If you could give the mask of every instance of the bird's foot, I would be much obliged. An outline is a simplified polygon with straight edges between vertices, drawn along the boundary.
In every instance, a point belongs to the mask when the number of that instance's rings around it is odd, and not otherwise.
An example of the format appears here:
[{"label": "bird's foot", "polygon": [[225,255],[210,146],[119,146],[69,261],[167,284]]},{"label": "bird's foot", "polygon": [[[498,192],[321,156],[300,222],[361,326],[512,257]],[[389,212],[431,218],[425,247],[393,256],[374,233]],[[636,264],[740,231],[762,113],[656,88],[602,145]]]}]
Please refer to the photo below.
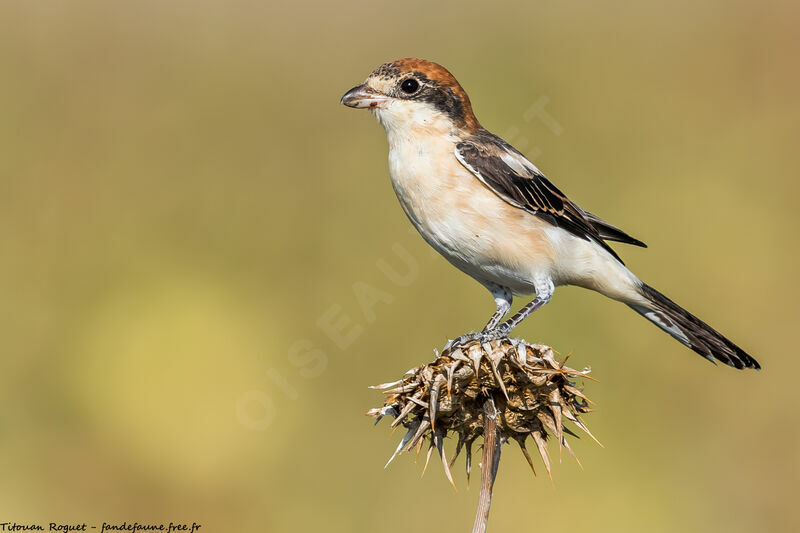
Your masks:
[{"label": "bird's foot", "polygon": [[511,329],[508,324],[502,323],[495,328],[490,330],[485,330],[478,332],[474,332],[460,336],[448,342],[444,348],[444,352],[448,352],[457,348],[464,348],[473,344],[482,344],[506,337],[510,333]]},{"label": "bird's foot", "polygon": [[448,352],[457,348],[461,348],[465,347],[474,343],[478,343],[482,342],[481,338],[484,332],[473,332],[468,334],[462,335],[456,338],[449,341],[445,346],[443,351]]}]

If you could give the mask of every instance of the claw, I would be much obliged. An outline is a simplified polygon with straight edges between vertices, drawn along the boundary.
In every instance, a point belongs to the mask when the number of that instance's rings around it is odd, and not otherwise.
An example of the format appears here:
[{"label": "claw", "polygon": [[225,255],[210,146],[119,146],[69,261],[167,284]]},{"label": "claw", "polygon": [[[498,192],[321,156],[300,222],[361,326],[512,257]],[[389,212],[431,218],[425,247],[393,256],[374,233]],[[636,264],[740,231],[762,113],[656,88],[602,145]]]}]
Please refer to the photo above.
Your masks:
[{"label": "claw", "polygon": [[464,347],[476,340],[482,338],[482,332],[474,332],[460,336],[455,339],[451,340],[445,345],[444,352],[447,352],[453,349],[453,348]]}]

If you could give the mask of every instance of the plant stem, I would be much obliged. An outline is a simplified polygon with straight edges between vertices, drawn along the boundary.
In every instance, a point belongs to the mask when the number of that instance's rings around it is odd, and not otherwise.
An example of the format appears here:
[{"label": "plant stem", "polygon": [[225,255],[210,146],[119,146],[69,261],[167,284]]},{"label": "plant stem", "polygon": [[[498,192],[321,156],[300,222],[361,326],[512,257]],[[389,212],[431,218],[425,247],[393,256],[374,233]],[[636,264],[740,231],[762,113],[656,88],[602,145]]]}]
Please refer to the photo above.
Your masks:
[{"label": "plant stem", "polygon": [[481,484],[477,511],[472,533],[485,533],[487,526],[493,487],[499,464],[501,449],[501,444],[497,435],[497,411],[491,394],[483,403],[484,424],[483,435],[484,439],[481,463]]}]

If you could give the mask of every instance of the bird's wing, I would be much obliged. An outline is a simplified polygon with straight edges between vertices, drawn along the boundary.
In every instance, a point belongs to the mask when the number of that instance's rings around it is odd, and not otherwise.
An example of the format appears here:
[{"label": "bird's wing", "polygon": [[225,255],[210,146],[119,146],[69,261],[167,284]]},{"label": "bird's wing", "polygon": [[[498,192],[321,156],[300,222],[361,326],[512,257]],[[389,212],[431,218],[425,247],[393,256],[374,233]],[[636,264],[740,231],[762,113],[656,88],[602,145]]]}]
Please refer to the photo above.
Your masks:
[{"label": "bird's wing", "polygon": [[597,242],[617,259],[621,260],[604,240],[612,240],[641,246],[645,245],[594,215],[582,209],[571,201],[519,152],[498,137],[484,130],[466,141],[456,144],[455,157],[492,191],[513,206],[523,209],[579,237]]}]

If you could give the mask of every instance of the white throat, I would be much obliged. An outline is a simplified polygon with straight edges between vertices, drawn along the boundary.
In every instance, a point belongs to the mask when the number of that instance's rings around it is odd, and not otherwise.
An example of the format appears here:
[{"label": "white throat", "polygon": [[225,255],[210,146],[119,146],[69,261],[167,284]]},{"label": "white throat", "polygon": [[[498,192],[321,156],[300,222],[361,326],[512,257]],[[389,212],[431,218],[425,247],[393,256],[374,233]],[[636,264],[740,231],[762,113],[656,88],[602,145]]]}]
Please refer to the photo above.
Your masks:
[{"label": "white throat", "polygon": [[384,127],[390,146],[411,141],[420,142],[425,142],[433,136],[441,138],[450,136],[456,128],[451,119],[431,106],[420,102],[400,100],[393,100],[384,107],[373,110],[380,124]]}]

